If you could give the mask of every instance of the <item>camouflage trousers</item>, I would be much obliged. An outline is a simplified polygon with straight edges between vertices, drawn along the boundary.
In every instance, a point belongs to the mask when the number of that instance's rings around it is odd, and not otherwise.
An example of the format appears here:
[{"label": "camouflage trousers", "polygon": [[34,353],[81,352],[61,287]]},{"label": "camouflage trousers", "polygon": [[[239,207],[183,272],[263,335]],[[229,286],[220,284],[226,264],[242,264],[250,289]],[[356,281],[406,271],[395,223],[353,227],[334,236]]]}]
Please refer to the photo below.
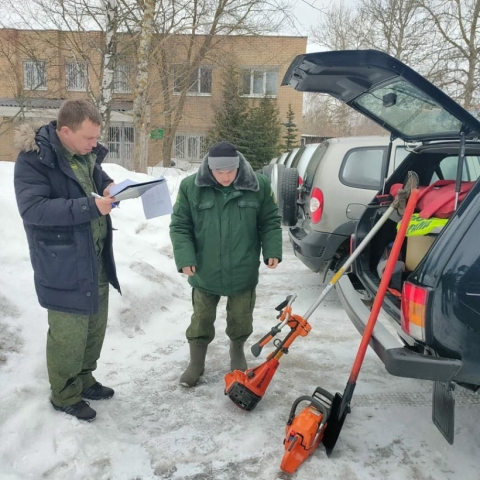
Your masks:
[{"label": "camouflage trousers", "polygon": [[92,373],[96,368],[101,351],[105,335],[108,313],[108,305],[109,283],[105,272],[102,267],[99,277],[99,309],[96,315],[83,315],[66,313],[52,310],[48,310],[48,320],[49,326],[46,351],[48,375],[51,388],[51,401],[56,405],[63,407],[73,404],[81,400],[81,391],[93,385],[96,381]]},{"label": "camouflage trousers", "polygon": [[[191,318],[191,322],[186,332],[186,336],[189,343],[200,345],[207,345],[212,342],[215,336],[215,328],[214,323],[216,319],[217,306],[220,300],[221,296],[204,291],[197,288],[192,289],[192,296],[193,314]],[[228,296],[226,308],[227,315],[226,320],[226,334],[233,341],[245,342],[251,334],[253,330],[253,312],[255,305],[256,295],[255,288],[232,296]]]}]

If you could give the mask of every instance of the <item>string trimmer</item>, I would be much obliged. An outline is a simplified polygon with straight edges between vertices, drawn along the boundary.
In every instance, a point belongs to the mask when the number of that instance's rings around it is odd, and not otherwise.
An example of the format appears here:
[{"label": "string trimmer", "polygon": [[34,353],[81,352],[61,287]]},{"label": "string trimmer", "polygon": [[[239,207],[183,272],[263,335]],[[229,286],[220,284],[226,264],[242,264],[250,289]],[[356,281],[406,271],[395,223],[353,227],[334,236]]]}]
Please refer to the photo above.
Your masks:
[{"label": "string trimmer", "polygon": [[312,328],[306,319],[292,313],[292,304],[297,295],[291,295],[275,309],[281,313],[276,317],[280,319],[280,323],[274,327],[256,344],[251,349],[253,355],[258,357],[264,345],[266,344],[286,325],[290,326],[290,331],[284,339],[275,341],[276,349],[268,355],[266,362],[258,366],[244,372],[237,370],[230,372],[225,375],[225,381],[226,385],[225,392],[234,403],[241,408],[247,411],[253,410],[262,398],[276,371],[279,365],[279,359],[286,353],[288,353],[288,348],[298,336],[306,336]]},{"label": "string trimmer", "polygon": [[255,357],[259,356],[263,347],[279,333],[286,324],[291,330],[287,336],[281,341],[277,339],[274,343],[276,349],[268,355],[267,359],[263,364],[245,371],[236,370],[225,375],[225,394],[238,406],[247,411],[253,410],[263,397],[279,365],[279,360],[288,350],[293,341],[299,336],[306,336],[311,329],[308,319],[321,303],[341,277],[349,268],[392,214],[395,209],[403,210],[410,191],[406,186],[398,192],[394,200],[382,216],[322,291],[319,297],[303,316],[292,314],[292,304],[297,295],[288,296],[286,300],[275,309],[281,313],[276,317],[280,319],[280,323],[274,327],[256,344],[250,349]]}]

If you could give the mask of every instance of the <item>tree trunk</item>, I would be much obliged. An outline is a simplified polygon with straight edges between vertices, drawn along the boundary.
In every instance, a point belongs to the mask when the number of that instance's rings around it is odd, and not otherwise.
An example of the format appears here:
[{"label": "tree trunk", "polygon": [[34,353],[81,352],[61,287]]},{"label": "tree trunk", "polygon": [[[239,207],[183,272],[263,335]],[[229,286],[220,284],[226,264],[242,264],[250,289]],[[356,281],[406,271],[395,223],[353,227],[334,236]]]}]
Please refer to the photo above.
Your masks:
[{"label": "tree trunk", "polygon": [[117,27],[117,0],[106,0],[105,4],[107,16],[106,37],[106,46],[104,56],[104,66],[99,104],[98,102],[98,108],[102,117],[101,133],[101,143],[108,143],[108,129],[110,124],[111,106],[113,91],[114,62],[116,50],[115,34]]},{"label": "tree trunk", "polygon": [[149,120],[147,99],[148,87],[148,78],[149,54],[153,36],[154,26],[155,0],[146,0],[143,4],[143,12],[140,37],[140,44],[138,50],[138,59],[134,105],[133,106],[133,114],[135,130],[134,169],[138,172],[147,173],[148,167],[148,140]]}]

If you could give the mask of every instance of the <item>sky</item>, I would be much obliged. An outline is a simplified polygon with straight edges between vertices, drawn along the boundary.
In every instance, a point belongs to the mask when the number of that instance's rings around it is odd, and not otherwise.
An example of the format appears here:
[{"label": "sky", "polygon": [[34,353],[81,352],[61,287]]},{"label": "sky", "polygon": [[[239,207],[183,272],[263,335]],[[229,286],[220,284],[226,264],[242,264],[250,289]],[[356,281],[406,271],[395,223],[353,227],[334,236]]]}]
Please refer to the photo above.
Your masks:
[{"label": "sky", "polygon": [[[334,393],[343,392],[360,340],[333,290],[309,319],[313,329],[307,337],[297,339],[284,357],[263,398],[252,413],[239,409],[224,394],[224,375],[229,370],[228,343],[225,333],[225,298],[220,302],[215,339],[209,347],[205,373],[196,388],[187,389],[179,385],[179,377],[187,365],[188,346],[184,336],[191,313],[191,291],[184,276],[176,271],[168,231],[169,215],[145,220],[140,199],[125,200],[112,213],[115,258],[123,296],[111,288],[109,319],[104,347],[95,374],[99,381],[116,390],[112,400],[90,402],[98,414],[94,422],[86,423],[53,409],[49,402],[49,389],[45,360],[47,312],[38,305],[24,230],[17,210],[13,188],[13,162],[0,162],[0,230],[2,241],[0,252],[0,480],[286,480],[454,480],[478,480],[478,458],[480,451],[480,396],[456,388],[457,411],[454,446],[449,446],[431,422],[431,383],[391,377],[373,352],[368,351],[353,397],[353,411],[347,418],[334,451],[328,459],[321,445],[293,476],[280,471],[286,423],[293,401],[301,395],[311,395],[318,385]],[[308,270],[293,254],[284,230],[284,260],[275,271],[261,266],[253,333],[248,348],[277,324],[275,308],[288,294],[297,293],[293,312],[303,315],[314,302],[321,289],[321,276]],[[115,181],[152,179],[146,175],[132,173],[114,164],[105,164],[105,170]],[[165,174],[173,201],[184,173],[175,169],[153,169],[152,175]],[[273,347],[270,343],[256,360],[247,348],[249,367],[261,364]]]},{"label": "sky", "polygon": [[[315,28],[321,16],[325,14],[329,7],[341,1],[347,6],[354,6],[358,0],[296,0],[293,11],[294,15],[294,27],[287,30],[286,34],[305,36],[310,37],[310,32],[312,28]],[[310,39],[309,39],[307,45],[307,52],[309,53],[323,50]]]}]

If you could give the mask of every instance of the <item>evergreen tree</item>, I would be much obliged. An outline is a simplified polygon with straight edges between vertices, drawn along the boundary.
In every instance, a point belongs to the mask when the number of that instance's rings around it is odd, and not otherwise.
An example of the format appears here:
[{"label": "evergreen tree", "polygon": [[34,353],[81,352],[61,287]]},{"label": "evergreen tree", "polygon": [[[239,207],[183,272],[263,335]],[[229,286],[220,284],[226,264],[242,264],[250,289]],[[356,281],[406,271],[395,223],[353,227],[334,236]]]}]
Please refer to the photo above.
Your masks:
[{"label": "evergreen tree", "polygon": [[286,128],[286,132],[283,137],[284,141],[283,150],[285,151],[289,151],[298,146],[297,136],[298,130],[294,121],[294,113],[290,103],[288,109],[286,116],[288,121],[284,124]]},{"label": "evergreen tree", "polygon": [[260,100],[259,105],[248,112],[247,119],[248,127],[246,130],[249,134],[248,143],[249,157],[247,157],[253,168],[257,169],[269,163],[271,159],[277,156],[280,151],[281,127],[279,110],[275,99],[265,97]]},{"label": "evergreen tree", "polygon": [[222,103],[218,106],[214,108],[214,119],[213,126],[207,134],[207,143],[209,146],[219,141],[227,141],[236,146],[239,150],[244,136],[243,132],[247,115],[248,104],[246,99],[238,94],[238,72],[234,66],[230,66],[226,68],[223,81],[223,85]]},{"label": "evergreen tree", "polygon": [[239,78],[238,73],[234,67],[228,67],[225,72],[223,87],[222,104],[215,108],[213,128],[207,134],[208,146],[221,140],[231,142],[243,154],[255,170],[259,169],[273,158],[278,155],[280,150],[281,128],[280,117],[276,99],[264,98],[254,101],[258,104],[252,107],[246,98],[239,95]]}]

